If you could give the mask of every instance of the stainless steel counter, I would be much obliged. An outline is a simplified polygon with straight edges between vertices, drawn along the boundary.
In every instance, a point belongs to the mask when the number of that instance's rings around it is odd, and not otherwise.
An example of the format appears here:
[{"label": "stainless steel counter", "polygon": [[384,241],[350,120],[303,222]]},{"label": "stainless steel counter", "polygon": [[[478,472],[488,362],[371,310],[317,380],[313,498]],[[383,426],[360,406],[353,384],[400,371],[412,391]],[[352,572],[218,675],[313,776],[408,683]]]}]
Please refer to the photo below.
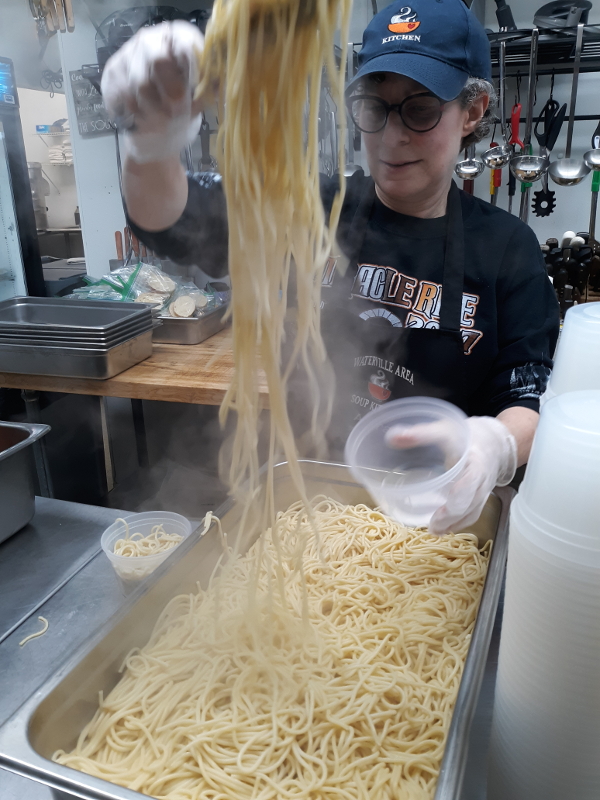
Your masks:
[{"label": "stainless steel counter", "polygon": [[[60,663],[117,610],[124,600],[120,585],[107,559],[100,551],[100,534],[122,512],[114,510],[36,497],[36,514],[31,524],[0,546],[0,723],[13,713],[56,669]],[[500,625],[497,618],[481,694],[471,734],[469,756],[462,800],[485,800],[485,765],[488,747]],[[53,800],[50,790],[46,787],[0,769],[0,800]],[[38,614],[49,620],[49,632],[21,648],[18,644],[25,636],[39,629]]]},{"label": "stainless steel counter", "polygon": [[[125,512],[44,498],[36,498],[36,513],[31,523],[0,546],[0,723],[8,718],[58,666],[67,654],[76,648],[117,610],[125,598],[110,563],[100,551],[100,537],[103,530]],[[50,790],[46,787],[0,769],[0,800],[52,800]],[[21,647],[17,644],[26,636],[40,629],[39,614],[50,622],[47,633]]]}]

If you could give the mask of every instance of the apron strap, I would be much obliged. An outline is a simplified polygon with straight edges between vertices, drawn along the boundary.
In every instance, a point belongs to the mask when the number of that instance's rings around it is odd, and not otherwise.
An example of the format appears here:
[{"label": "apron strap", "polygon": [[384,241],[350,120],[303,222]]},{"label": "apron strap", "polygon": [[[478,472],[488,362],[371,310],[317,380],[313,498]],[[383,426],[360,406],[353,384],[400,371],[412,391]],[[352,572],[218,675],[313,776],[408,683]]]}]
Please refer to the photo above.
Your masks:
[{"label": "apron strap", "polygon": [[359,261],[360,254],[366,235],[368,223],[372,213],[376,197],[376,191],[375,184],[372,178],[371,178],[361,196],[349,227],[350,263]]},{"label": "apron strap", "polygon": [[440,314],[440,330],[459,332],[462,314],[465,252],[463,220],[460,192],[455,182],[452,181],[447,204],[447,223],[441,305]]}]

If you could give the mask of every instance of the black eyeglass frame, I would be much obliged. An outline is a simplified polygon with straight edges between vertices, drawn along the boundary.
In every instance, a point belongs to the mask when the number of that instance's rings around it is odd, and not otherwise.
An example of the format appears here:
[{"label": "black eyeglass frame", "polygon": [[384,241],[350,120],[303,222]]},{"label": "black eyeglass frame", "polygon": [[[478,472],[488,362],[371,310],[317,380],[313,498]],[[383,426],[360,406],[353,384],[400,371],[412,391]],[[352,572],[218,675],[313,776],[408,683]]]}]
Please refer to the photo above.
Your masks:
[{"label": "black eyeglass frame", "polygon": [[[385,128],[391,112],[396,111],[400,117],[405,127],[414,132],[423,133],[433,130],[439,123],[443,115],[444,106],[451,101],[443,101],[433,92],[428,91],[410,95],[405,98],[400,104],[391,104],[376,95],[350,95],[346,100],[347,110],[353,122],[362,133],[375,133],[379,132]],[[439,117],[435,123],[431,127],[424,129],[416,129],[407,123],[402,114],[402,108],[407,102],[416,98],[426,96],[436,98],[440,103],[440,112]],[[385,119],[381,127],[376,130],[366,130],[360,127],[352,113],[352,105],[355,100],[376,100],[385,108],[386,114]]]}]

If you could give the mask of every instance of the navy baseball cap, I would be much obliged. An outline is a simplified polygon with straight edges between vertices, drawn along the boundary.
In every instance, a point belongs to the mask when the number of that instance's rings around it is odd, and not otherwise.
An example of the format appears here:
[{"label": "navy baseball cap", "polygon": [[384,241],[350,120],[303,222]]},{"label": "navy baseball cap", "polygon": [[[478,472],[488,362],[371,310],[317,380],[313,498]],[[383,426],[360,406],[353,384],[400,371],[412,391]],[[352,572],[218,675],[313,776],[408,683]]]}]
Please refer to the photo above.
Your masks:
[{"label": "navy baseball cap", "polygon": [[394,2],[376,15],[364,31],[362,48],[358,55],[359,69],[346,90],[350,93],[361,77],[378,72],[391,72],[409,77],[418,82],[443,100],[450,101],[459,95],[469,77],[481,78],[491,82],[491,64],[489,40],[483,27],[462,0],[408,0],[410,6],[400,1]]}]

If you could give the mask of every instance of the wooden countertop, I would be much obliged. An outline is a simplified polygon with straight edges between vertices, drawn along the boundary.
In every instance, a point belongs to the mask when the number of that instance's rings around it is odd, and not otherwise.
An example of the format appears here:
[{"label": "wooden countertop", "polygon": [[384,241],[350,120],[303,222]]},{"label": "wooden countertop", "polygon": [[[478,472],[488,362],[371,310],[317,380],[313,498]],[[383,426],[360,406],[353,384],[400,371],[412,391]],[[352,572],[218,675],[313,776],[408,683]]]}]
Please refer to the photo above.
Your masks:
[{"label": "wooden countertop", "polygon": [[[209,405],[220,405],[233,375],[233,361],[231,347],[231,329],[225,329],[199,345],[154,344],[152,357],[107,380],[97,380],[4,373],[0,372],[0,387],[56,392]],[[267,396],[266,383],[262,383],[261,392],[265,406]]]}]

